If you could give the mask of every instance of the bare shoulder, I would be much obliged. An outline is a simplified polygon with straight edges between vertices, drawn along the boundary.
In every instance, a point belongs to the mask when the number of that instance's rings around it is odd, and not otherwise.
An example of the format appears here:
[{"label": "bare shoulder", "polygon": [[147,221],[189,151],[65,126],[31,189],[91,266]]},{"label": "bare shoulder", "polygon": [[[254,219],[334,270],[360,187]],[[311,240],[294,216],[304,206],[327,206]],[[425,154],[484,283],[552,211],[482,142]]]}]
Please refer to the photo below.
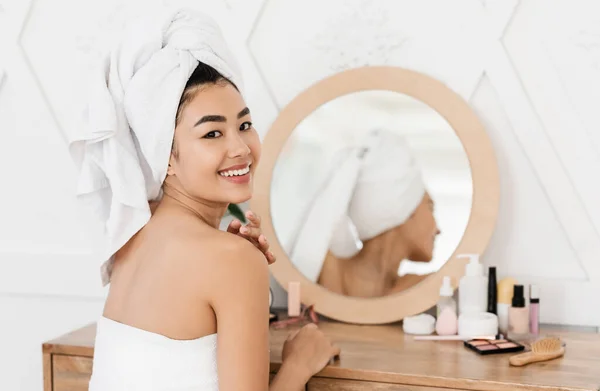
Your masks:
[{"label": "bare shoulder", "polygon": [[[264,263],[266,264],[266,260],[263,254],[249,241],[236,235],[226,232],[214,229],[210,229],[202,232],[188,232],[188,234],[181,237],[180,245],[183,245],[188,251],[187,252],[194,260],[194,262],[209,263],[212,268],[217,267],[227,267],[228,264],[235,264],[247,260]],[[197,255],[201,255],[201,260]]]},{"label": "bare shoulder", "polygon": [[210,263],[211,270],[216,282],[222,287],[226,287],[231,290],[233,286],[246,286],[248,282],[262,282],[267,281],[268,286],[268,263],[263,253],[259,250],[249,241],[236,235],[225,232],[219,231],[209,238],[210,242],[206,247],[210,253],[210,258],[214,259]]},{"label": "bare shoulder", "polygon": [[268,263],[262,252],[247,240],[230,233],[213,229],[208,229],[197,230],[193,229],[185,232],[177,237],[171,247],[175,247],[179,262],[183,262],[182,267],[191,279],[203,283],[197,285],[203,296],[210,296],[224,289],[230,289],[237,286],[242,287],[253,281],[262,285],[265,280],[268,286]]}]

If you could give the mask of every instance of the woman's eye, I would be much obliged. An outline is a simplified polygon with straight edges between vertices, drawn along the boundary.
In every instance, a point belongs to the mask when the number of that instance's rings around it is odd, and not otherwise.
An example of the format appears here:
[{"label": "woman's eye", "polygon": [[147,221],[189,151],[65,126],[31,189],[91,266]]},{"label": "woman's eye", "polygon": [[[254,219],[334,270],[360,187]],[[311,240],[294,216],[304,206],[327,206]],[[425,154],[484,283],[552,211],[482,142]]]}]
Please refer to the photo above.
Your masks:
[{"label": "woman's eye", "polygon": [[248,130],[252,127],[252,123],[250,122],[245,122],[240,126],[240,130],[243,131]]},{"label": "woman's eye", "polygon": [[202,138],[216,138],[221,136],[223,134],[219,131],[212,131],[208,133]]}]

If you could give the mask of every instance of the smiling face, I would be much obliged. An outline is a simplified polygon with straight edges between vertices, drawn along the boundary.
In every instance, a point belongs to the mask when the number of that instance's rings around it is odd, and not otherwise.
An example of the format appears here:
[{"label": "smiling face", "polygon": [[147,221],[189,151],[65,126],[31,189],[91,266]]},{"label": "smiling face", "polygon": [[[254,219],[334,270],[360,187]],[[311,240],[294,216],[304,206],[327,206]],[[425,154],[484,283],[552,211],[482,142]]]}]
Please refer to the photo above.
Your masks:
[{"label": "smiling face", "polygon": [[252,124],[250,113],[241,95],[233,85],[226,81],[219,83],[202,85],[185,92],[189,95],[179,114],[175,130],[173,152],[169,162],[168,175],[176,177],[180,187],[190,196],[196,199],[219,203],[241,203],[251,198],[254,172],[260,158],[261,147],[258,135]]}]

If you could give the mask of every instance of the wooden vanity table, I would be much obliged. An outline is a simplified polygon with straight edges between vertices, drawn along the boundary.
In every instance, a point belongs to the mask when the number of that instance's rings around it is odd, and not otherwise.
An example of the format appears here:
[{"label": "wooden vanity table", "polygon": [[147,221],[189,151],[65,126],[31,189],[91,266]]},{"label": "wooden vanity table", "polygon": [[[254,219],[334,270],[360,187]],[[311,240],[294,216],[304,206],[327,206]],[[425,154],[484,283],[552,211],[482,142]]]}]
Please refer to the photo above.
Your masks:
[{"label": "wooden vanity table", "polygon": [[[534,364],[521,368],[509,367],[508,360],[511,354],[481,356],[463,347],[462,342],[416,341],[403,333],[399,324],[382,326],[361,326],[330,322],[321,322],[320,327],[342,350],[340,360],[328,366],[309,382],[307,389],[313,391],[347,390],[356,391],[393,391],[504,390],[542,390],[547,391],[600,390],[600,334],[571,332],[558,329],[542,330],[544,334],[560,336],[567,343],[566,356],[550,362]],[[44,391],[87,391],[92,367],[94,348],[95,325],[90,325],[44,344],[43,348],[44,378]],[[295,326],[279,330],[271,330],[271,372],[276,373],[281,363],[281,349],[287,335]]]}]

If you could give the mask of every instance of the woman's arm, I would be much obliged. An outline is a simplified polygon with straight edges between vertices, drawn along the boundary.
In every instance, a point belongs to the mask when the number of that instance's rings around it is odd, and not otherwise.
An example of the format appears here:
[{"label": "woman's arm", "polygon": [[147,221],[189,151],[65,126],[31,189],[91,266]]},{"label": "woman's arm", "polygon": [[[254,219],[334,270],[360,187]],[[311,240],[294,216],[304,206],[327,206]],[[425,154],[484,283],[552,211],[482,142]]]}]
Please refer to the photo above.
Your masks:
[{"label": "woman's arm", "polygon": [[[268,390],[269,368],[269,325],[268,321],[269,311],[269,274],[264,255],[249,242],[240,238],[225,244],[226,249],[214,263],[215,267],[211,279],[211,294],[210,303],[215,313],[217,322],[219,387],[221,391],[264,391]],[[311,375],[284,364],[281,369],[280,379],[274,382],[272,390],[300,390]]]}]

